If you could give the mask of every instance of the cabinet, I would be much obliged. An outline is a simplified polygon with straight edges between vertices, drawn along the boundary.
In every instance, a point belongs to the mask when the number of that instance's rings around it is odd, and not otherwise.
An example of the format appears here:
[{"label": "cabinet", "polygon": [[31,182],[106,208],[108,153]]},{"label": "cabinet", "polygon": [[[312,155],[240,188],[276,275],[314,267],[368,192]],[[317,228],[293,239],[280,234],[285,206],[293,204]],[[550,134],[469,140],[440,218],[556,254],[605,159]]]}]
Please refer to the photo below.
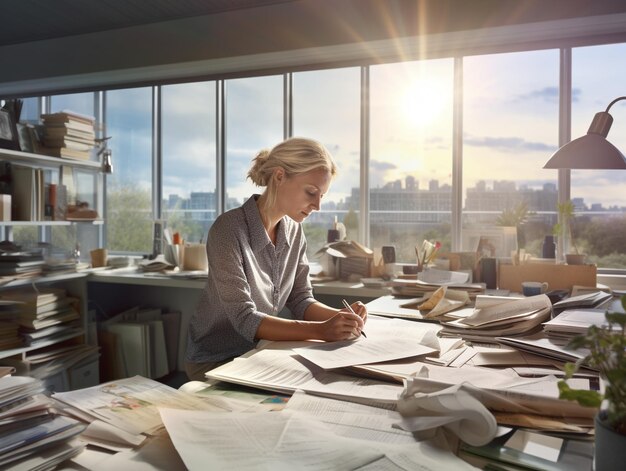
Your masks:
[{"label": "cabinet", "polygon": [[[0,194],[12,190],[12,200],[27,199],[32,206],[26,214],[20,214],[22,220],[0,221],[0,240],[14,242],[25,250],[44,243],[51,257],[68,257],[78,246],[84,260],[88,259],[90,250],[102,246],[102,220],[53,220],[50,212],[44,215],[43,207],[50,184],[67,186],[68,202],[85,201],[102,217],[103,211],[103,177],[99,162],[66,159],[5,149],[0,149]],[[63,288],[71,298],[76,298],[79,320],[72,320],[72,329],[67,329],[53,337],[38,340],[36,345],[0,350],[0,364],[11,365],[19,369],[17,374],[30,374],[36,367],[36,376],[42,378],[49,389],[59,391],[99,384],[97,352],[87,347],[87,275],[82,273],[69,273],[5,283],[0,286],[0,294],[13,289],[28,289]],[[54,360],[50,368],[39,368],[46,362],[34,363],[52,350],[57,351],[67,347],[67,353]],[[16,167],[23,178],[18,182],[14,177]]]},{"label": "cabinet", "polygon": [[[101,219],[103,212],[103,179],[100,162],[67,159],[4,149],[0,149],[0,160],[7,174],[15,168],[36,169],[44,182],[33,182],[34,187],[31,197],[37,198],[40,205],[46,198],[38,193],[46,191],[47,184],[64,185],[67,189],[68,202],[73,203],[77,200],[88,202],[90,208],[95,209],[100,217],[96,220],[83,221],[53,220],[43,217],[43,211],[30,217],[21,217],[25,220],[0,221],[0,240],[10,240],[20,244],[25,243],[46,242],[70,252],[79,243],[84,259],[88,259],[89,250],[102,246],[103,235],[100,226],[104,223]],[[13,188],[13,207],[18,202],[19,196],[29,192],[22,184],[19,189]],[[3,174],[0,178],[0,186],[5,185],[0,192],[6,192],[9,178]],[[5,167],[8,162],[10,169]]]}]

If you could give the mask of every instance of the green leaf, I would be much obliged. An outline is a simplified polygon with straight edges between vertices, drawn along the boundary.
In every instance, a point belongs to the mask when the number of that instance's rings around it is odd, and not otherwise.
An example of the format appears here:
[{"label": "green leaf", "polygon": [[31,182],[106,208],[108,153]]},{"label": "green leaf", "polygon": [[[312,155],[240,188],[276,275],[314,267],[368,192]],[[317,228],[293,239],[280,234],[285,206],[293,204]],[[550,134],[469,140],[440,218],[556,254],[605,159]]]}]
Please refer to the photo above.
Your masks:
[{"label": "green leaf", "polygon": [[596,391],[584,390],[577,390],[570,388],[565,381],[558,381],[559,394],[559,398],[562,399],[576,401],[582,406],[587,407],[599,408],[602,402],[603,396]]}]

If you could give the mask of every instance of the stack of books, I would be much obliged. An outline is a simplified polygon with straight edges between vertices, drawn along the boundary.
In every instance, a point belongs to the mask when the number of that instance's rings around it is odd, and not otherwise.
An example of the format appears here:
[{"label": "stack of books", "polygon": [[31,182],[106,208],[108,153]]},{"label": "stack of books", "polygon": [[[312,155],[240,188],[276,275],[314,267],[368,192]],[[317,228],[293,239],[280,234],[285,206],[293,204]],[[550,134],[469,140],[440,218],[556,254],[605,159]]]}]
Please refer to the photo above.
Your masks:
[{"label": "stack of books", "polygon": [[5,277],[9,280],[31,278],[39,276],[41,274],[44,263],[43,255],[39,252],[0,252],[0,279]]},{"label": "stack of books", "polygon": [[41,381],[34,378],[3,374],[11,368],[1,368],[0,385],[0,469],[52,469],[58,464],[82,451],[85,445],[75,437],[86,429],[86,425],[72,418],[60,415],[55,412],[55,403],[43,394],[45,389]]},{"label": "stack of books", "polygon": [[34,346],[59,337],[64,337],[81,334],[82,330],[77,323],[80,316],[76,307],[79,300],[67,295],[64,289],[49,288],[44,290],[37,291],[30,289],[6,291],[2,293],[2,301],[16,301],[17,311],[16,321],[20,328],[20,333],[27,345]]},{"label": "stack of books", "polygon": [[68,111],[57,112],[59,113],[45,114],[41,115],[44,125],[44,141],[45,147],[44,152],[49,155],[65,158],[83,160],[90,160],[92,152],[96,145],[94,128],[95,118]]}]

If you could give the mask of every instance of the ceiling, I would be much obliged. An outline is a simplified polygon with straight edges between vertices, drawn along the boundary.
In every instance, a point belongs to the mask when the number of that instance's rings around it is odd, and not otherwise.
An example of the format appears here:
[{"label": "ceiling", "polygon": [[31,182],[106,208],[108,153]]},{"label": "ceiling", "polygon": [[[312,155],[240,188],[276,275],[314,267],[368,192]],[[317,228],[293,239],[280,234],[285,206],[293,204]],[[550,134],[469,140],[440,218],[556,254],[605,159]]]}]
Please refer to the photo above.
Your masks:
[{"label": "ceiling", "polygon": [[1,0],[0,10],[3,21],[0,30],[0,46],[9,45],[123,28],[164,21],[211,14],[288,2],[294,0],[53,0]]}]

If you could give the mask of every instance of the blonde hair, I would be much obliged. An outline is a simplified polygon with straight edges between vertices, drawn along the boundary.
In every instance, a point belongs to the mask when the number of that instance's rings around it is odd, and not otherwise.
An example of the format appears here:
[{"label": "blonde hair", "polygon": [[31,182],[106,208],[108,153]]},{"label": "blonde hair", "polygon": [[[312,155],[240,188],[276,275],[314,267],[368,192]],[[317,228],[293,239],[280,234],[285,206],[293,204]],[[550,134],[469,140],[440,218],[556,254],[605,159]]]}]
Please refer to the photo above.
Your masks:
[{"label": "blonde hair", "polygon": [[326,169],[333,178],[337,172],[337,167],[331,154],[322,144],[314,140],[306,138],[294,137],[281,142],[270,150],[265,149],[260,151],[253,160],[252,166],[246,176],[257,186],[266,187],[265,193],[266,195],[265,208],[270,208],[276,203],[276,184],[273,178],[274,171],[278,168],[282,168],[288,178],[321,168]]}]

